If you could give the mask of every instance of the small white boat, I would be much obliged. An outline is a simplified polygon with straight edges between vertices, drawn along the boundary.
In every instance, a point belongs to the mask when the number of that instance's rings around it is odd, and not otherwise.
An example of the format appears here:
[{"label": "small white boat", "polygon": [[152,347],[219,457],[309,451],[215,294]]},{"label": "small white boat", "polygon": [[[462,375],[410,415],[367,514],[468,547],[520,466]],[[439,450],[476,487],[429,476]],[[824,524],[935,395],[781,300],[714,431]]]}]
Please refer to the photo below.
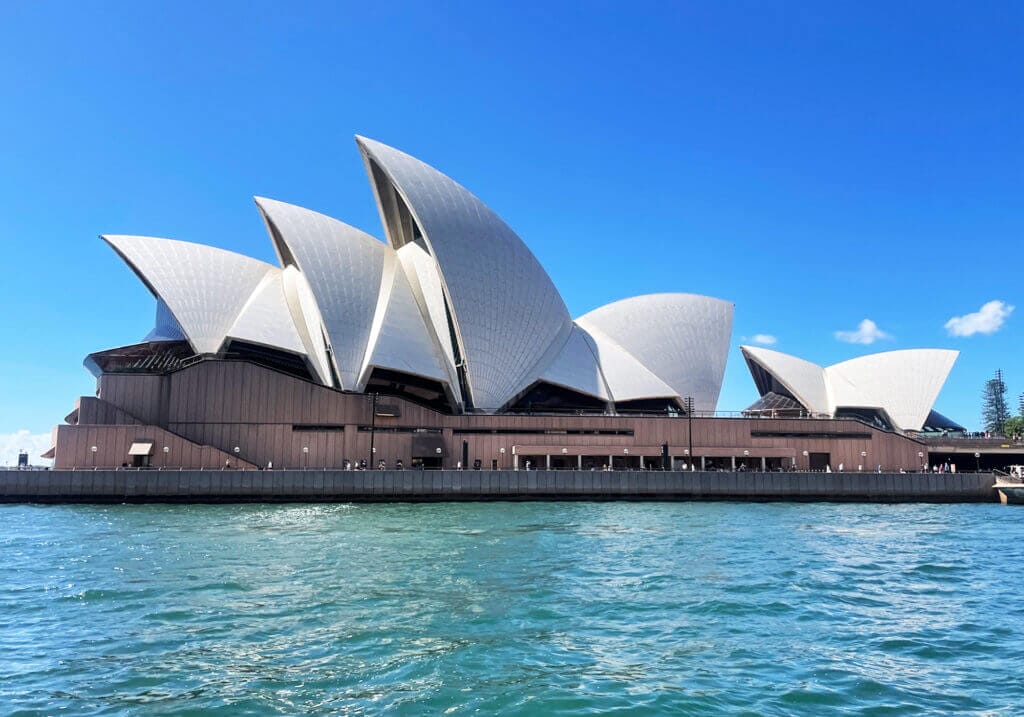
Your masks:
[{"label": "small white boat", "polygon": [[1008,474],[1004,477],[1000,476],[993,487],[998,491],[1001,503],[1006,504],[1024,504],[1024,466],[1020,465],[1014,465],[1009,467]]}]

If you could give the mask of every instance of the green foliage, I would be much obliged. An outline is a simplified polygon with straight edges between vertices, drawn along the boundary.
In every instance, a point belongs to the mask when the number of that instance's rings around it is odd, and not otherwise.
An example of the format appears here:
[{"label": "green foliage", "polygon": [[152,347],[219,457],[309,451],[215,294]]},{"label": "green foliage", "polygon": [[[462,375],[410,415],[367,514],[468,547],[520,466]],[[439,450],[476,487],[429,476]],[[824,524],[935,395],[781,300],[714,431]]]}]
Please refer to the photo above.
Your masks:
[{"label": "green foliage", "polygon": [[987,381],[984,388],[982,397],[983,401],[982,415],[985,431],[995,435],[1005,435],[1006,422],[1011,418],[1006,396],[1007,391],[1001,369],[998,369],[993,378]]},{"label": "green foliage", "polygon": [[1013,438],[1013,437],[1020,438],[1024,437],[1024,416],[1016,416],[1008,419],[1007,420],[1004,425],[1004,435]]}]

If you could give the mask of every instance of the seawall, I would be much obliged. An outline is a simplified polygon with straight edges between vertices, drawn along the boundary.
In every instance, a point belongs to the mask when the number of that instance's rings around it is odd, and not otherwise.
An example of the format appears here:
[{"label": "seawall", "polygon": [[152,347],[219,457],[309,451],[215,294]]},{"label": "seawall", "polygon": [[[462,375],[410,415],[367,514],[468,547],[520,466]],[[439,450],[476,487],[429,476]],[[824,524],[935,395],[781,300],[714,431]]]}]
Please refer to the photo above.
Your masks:
[{"label": "seawall", "polygon": [[710,500],[875,502],[998,502],[993,475],[986,473],[932,474],[703,472],[599,471],[457,471],[219,470],[0,470],[0,503],[163,503],[274,502],[381,502],[509,500]]}]

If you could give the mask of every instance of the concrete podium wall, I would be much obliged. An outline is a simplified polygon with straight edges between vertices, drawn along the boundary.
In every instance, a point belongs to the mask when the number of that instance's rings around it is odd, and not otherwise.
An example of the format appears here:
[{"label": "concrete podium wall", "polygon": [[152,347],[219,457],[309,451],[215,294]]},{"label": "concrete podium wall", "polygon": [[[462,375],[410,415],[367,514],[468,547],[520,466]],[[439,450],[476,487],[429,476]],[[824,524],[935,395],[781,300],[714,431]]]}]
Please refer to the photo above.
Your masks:
[{"label": "concrete podium wall", "polygon": [[515,500],[719,500],[891,502],[996,502],[995,476],[985,473],[937,474],[583,471],[457,471],[219,470],[0,470],[0,502],[91,503],[194,502],[265,502]]}]

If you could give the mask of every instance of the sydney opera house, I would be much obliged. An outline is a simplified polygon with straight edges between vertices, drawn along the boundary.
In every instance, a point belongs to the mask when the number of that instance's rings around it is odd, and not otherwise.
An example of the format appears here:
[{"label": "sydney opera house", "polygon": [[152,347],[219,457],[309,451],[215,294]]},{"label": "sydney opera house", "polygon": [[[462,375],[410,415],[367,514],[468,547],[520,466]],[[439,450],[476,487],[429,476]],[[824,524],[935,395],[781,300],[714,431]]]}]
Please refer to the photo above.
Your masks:
[{"label": "sydney opera house", "polygon": [[916,468],[922,456],[916,433],[952,424],[931,409],[956,356],[953,351],[925,350],[878,354],[823,368],[791,356],[753,347],[741,348],[761,398],[740,415],[715,416],[731,340],[733,305],[726,300],[684,293],[655,294],[614,301],[573,320],[553,282],[527,246],[505,222],[468,190],[429,165],[377,141],[356,137],[383,226],[384,241],[315,211],[271,199],[255,199],[278,260],[277,266],[218,248],[169,239],[116,235],[102,236],[152,294],[156,303],[155,327],[141,342],[92,353],[84,362],[97,378],[97,395],[83,397],[55,432],[51,455],[57,467],[117,466],[345,468],[366,461],[370,466],[520,468],[748,467],[752,469],[811,468],[837,464]]}]

